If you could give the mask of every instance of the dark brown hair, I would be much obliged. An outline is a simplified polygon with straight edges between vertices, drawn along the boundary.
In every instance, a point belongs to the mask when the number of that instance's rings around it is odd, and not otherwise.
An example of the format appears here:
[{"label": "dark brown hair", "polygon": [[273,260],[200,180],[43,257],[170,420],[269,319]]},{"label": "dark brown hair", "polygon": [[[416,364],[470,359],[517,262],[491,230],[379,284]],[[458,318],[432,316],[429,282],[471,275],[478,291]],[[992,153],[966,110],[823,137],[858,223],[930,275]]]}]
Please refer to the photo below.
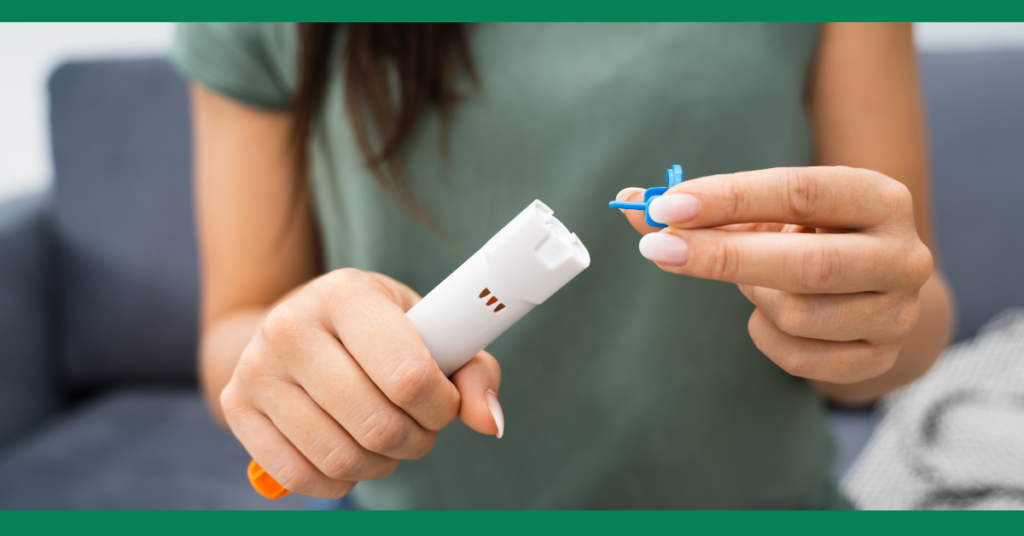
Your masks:
[{"label": "dark brown hair", "polygon": [[[367,166],[385,191],[399,206],[408,210],[422,223],[435,231],[439,231],[424,210],[414,194],[401,158],[401,147],[422,115],[432,107],[439,113],[441,151],[445,150],[447,127],[452,107],[460,98],[454,87],[457,75],[461,69],[476,79],[464,26],[460,23],[353,23],[348,25],[341,61],[344,79],[344,101],[346,113]],[[309,144],[325,101],[340,23],[299,23],[299,78],[291,109],[294,119],[292,139],[298,183],[305,184],[309,171]],[[397,81],[397,88],[392,87],[392,80]]]}]

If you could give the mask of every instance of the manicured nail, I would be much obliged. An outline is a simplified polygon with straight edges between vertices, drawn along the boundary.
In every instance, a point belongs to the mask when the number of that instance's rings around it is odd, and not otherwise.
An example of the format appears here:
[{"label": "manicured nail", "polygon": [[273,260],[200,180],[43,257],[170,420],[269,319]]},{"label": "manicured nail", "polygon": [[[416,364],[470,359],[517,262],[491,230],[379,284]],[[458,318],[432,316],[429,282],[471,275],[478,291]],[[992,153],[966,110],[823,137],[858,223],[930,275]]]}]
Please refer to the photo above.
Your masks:
[{"label": "manicured nail", "polygon": [[658,222],[665,224],[684,222],[694,218],[697,214],[700,207],[700,200],[691,194],[667,194],[656,198],[650,202],[649,213],[652,219]]},{"label": "manicured nail", "polygon": [[502,438],[504,430],[504,420],[502,408],[494,391],[488,389],[486,392],[487,403],[494,422],[496,424],[498,431],[496,435],[498,439]]},{"label": "manicured nail", "polygon": [[629,187],[620,191],[616,196],[615,201],[627,201],[631,197],[633,193],[645,191],[641,188]]},{"label": "manicured nail", "polygon": [[639,246],[640,253],[646,258],[657,263],[673,265],[680,265],[685,263],[689,256],[689,246],[682,238],[669,233],[658,232],[645,235],[640,241]]}]

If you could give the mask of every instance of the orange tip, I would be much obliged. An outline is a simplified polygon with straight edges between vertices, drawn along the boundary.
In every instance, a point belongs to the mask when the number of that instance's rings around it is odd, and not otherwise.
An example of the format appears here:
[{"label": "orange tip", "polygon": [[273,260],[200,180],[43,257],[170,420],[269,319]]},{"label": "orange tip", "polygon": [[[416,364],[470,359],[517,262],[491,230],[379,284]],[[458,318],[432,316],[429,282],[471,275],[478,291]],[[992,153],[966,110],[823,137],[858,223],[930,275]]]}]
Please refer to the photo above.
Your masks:
[{"label": "orange tip", "polygon": [[264,470],[255,460],[252,460],[248,467],[248,478],[254,489],[263,496],[269,499],[275,500],[289,495],[291,492],[282,486],[268,474]]}]

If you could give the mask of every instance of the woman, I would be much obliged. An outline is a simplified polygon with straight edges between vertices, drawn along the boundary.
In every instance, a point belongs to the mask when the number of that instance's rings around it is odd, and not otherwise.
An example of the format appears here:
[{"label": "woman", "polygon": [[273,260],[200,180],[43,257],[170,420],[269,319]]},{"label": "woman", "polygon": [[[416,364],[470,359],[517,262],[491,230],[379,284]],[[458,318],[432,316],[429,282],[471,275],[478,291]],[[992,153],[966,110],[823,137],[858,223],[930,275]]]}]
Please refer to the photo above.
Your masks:
[{"label": "woman", "polygon": [[[862,405],[924,373],[947,341],[951,316],[949,291],[932,264],[925,143],[909,25],[302,25],[183,25],[172,56],[193,83],[197,207],[204,281],[200,372],[212,413],[227,424],[258,463],[287,490],[320,497],[354,496],[364,508],[832,508],[846,505],[829,476],[833,448],[822,417],[821,398]],[[588,245],[591,267],[447,380],[434,364],[404,312],[535,197],[543,200]],[[643,236],[637,256],[632,232],[607,205],[609,196],[637,200],[643,191],[625,186],[658,185],[664,169],[678,162],[690,178],[650,209],[671,226],[655,234],[636,213],[626,217]]]}]

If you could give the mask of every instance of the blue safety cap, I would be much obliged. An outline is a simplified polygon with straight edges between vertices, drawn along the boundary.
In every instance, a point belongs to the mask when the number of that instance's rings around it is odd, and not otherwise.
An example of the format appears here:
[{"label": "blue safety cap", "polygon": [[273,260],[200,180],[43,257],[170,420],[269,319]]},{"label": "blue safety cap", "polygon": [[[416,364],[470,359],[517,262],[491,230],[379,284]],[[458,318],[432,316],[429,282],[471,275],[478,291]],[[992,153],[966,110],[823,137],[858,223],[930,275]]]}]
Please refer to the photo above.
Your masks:
[{"label": "blue safety cap", "polygon": [[650,202],[654,199],[661,196],[669,189],[679,184],[683,181],[683,168],[679,165],[674,165],[666,170],[666,180],[667,186],[647,189],[644,196],[644,202],[611,201],[608,205],[612,208],[631,210],[644,210],[647,224],[653,227],[663,228],[668,226],[653,220],[649,213]]}]

